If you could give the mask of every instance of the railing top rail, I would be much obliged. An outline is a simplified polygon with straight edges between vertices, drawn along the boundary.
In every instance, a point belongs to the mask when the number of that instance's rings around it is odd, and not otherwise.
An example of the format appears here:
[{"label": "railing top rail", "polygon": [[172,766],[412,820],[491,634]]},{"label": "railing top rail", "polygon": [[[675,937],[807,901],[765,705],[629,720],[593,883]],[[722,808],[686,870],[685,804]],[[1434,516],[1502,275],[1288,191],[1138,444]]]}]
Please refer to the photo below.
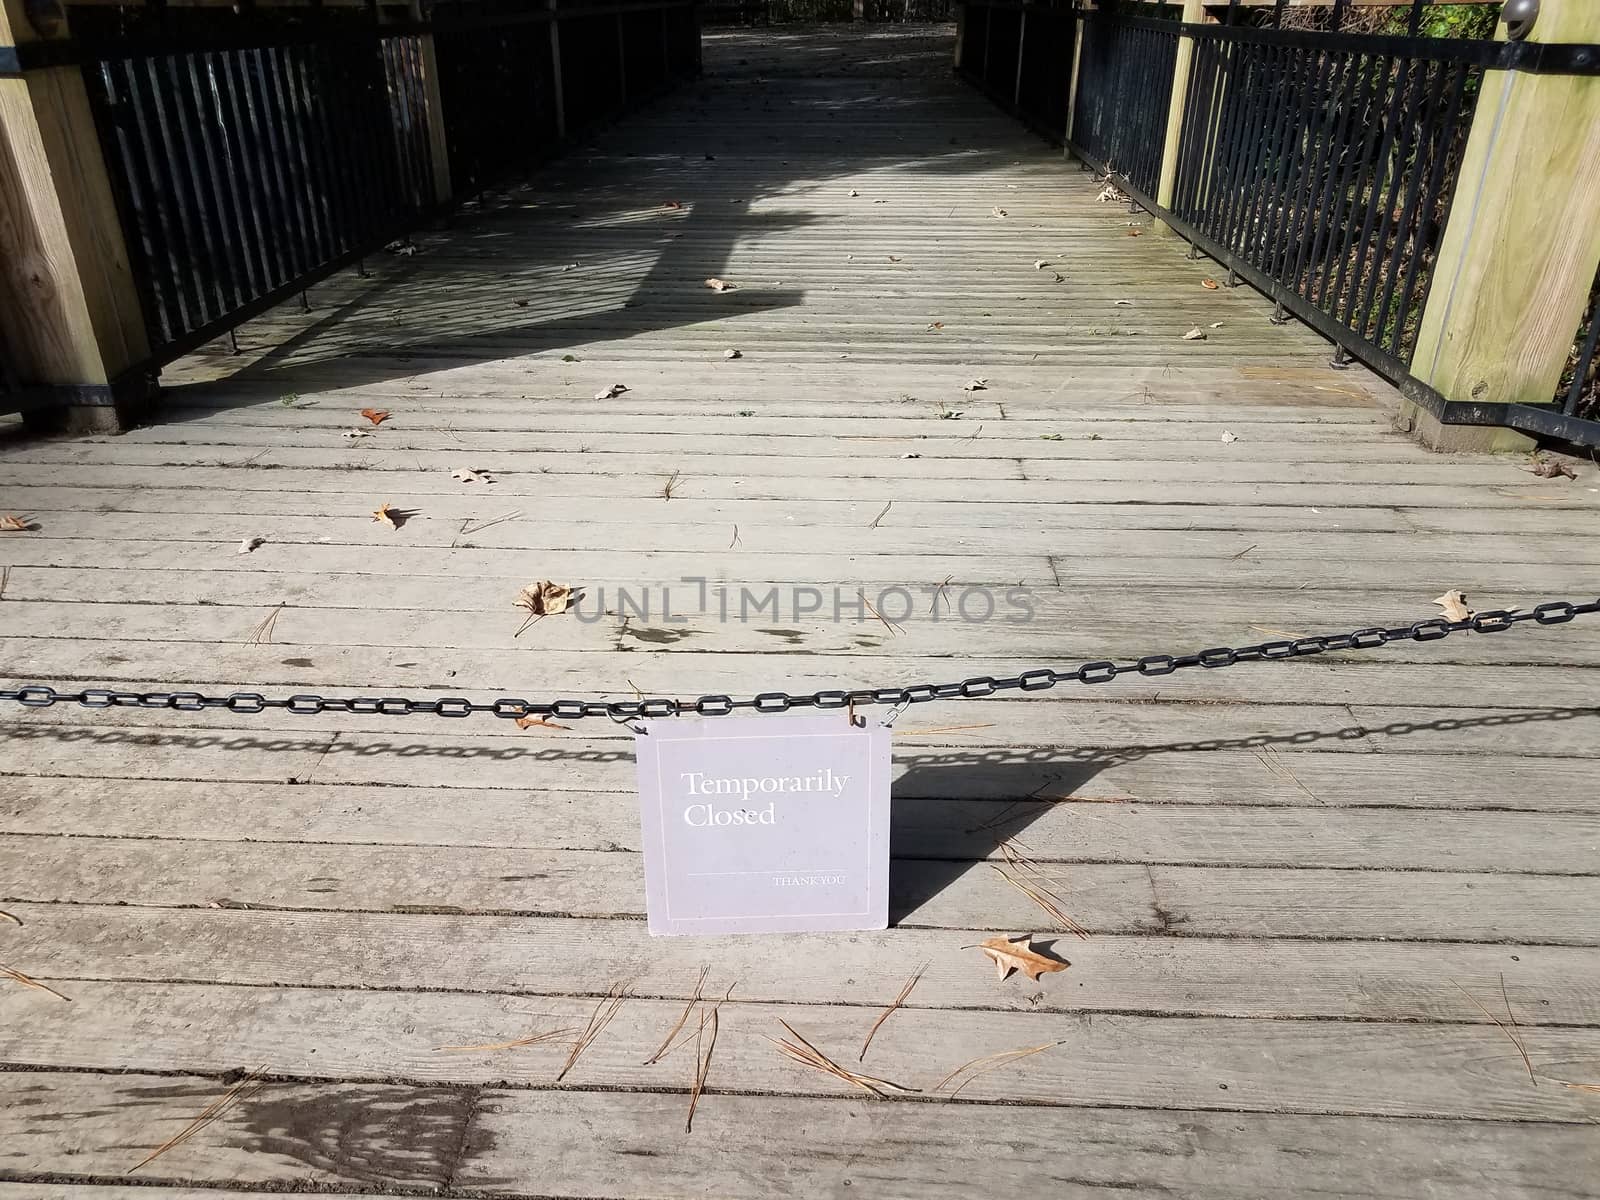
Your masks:
[{"label": "railing top rail", "polygon": [[[1448,62],[1463,62],[1492,69],[1574,75],[1600,75],[1600,45],[1581,43],[1543,43],[1305,30],[1211,24],[1185,23],[1180,26],[1182,35],[1200,40],[1228,41],[1370,54]],[[1124,22],[1147,19],[1117,17]]]}]

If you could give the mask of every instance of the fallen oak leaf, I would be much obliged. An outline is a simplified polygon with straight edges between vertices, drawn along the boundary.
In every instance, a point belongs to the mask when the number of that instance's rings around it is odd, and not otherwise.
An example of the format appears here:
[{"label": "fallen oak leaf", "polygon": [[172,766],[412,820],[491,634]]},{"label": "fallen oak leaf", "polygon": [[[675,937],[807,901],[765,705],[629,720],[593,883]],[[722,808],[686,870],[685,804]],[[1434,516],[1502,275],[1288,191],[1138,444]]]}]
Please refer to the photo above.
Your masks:
[{"label": "fallen oak leaf", "polygon": [[1454,622],[1470,620],[1475,612],[1467,605],[1465,594],[1459,590],[1451,589],[1432,602],[1441,607],[1445,619]]},{"label": "fallen oak leaf", "polygon": [[991,215],[996,218],[1001,219],[1008,217],[1008,211],[997,206],[991,209]]},{"label": "fallen oak leaf", "polygon": [[1238,440],[1238,436],[1234,434],[1230,431],[1224,430],[1221,435],[1220,440],[1224,443],[1231,443]]},{"label": "fallen oak leaf", "polygon": [[681,202],[674,200],[668,200],[661,205],[662,209],[681,210],[684,206]]},{"label": "fallen oak leaf", "polygon": [[704,280],[704,286],[714,291],[719,293],[736,290],[736,285],[719,278],[711,277]]},{"label": "fallen oak leaf", "polygon": [[525,715],[514,720],[517,727],[524,730],[534,727],[542,727],[560,730],[571,730],[571,726],[559,724],[543,718],[535,717],[531,715]]},{"label": "fallen oak leaf", "polygon": [[614,398],[631,390],[624,384],[616,383],[595,394],[594,399],[598,401]]},{"label": "fallen oak leaf", "polygon": [[0,531],[16,532],[21,531],[31,531],[34,527],[23,519],[11,514],[0,515]]},{"label": "fallen oak leaf", "polygon": [[249,537],[242,539],[236,552],[237,555],[249,554],[261,545],[265,543],[265,539],[260,537]]},{"label": "fallen oak leaf", "polygon": [[372,513],[373,521],[387,524],[393,529],[397,530],[405,518],[399,510],[394,510],[388,502],[384,502]]},{"label": "fallen oak leaf", "polygon": [[476,483],[491,484],[495,482],[487,473],[475,469],[462,468],[452,471],[452,478],[465,483]]},{"label": "fallen oak leaf", "polygon": [[977,948],[996,964],[998,978],[1004,980],[1015,970],[1021,970],[1032,980],[1039,981],[1043,973],[1063,972],[1071,963],[1042,955],[1031,949],[1032,935],[1023,934],[1015,938],[997,936],[965,949]]},{"label": "fallen oak leaf", "polygon": [[1208,290],[1219,290],[1220,284],[1216,280],[1209,278],[1201,279],[1201,286]]},{"label": "fallen oak leaf", "polygon": [[374,426],[379,426],[392,415],[387,410],[378,410],[371,408],[367,408],[360,411],[360,415],[367,419]]},{"label": "fallen oak leaf", "polygon": [[1142,236],[1143,230],[1136,227],[1131,227],[1126,230],[1126,236],[1131,237],[1137,237]]},{"label": "fallen oak leaf", "polygon": [[742,351],[735,348],[729,348],[724,351],[723,356],[724,360],[735,360],[743,358]]},{"label": "fallen oak leaf", "polygon": [[349,429],[343,432],[342,436],[347,439],[351,440],[370,437],[374,435],[372,430],[357,427]]},{"label": "fallen oak leaf", "polygon": [[927,331],[938,331],[944,329],[944,323],[941,321],[935,321],[928,324]]},{"label": "fallen oak leaf", "polygon": [[1188,332],[1183,335],[1183,340],[1192,341],[1207,340],[1207,333],[1198,326],[1194,326]]},{"label": "fallen oak leaf", "polygon": [[986,377],[979,377],[969,380],[961,389],[968,392],[974,392],[987,390],[987,386]]},{"label": "fallen oak leaf", "polygon": [[547,580],[528,585],[519,592],[514,605],[527,611],[529,615],[513,636],[519,636],[528,626],[549,615],[556,615],[566,611],[572,601],[572,589],[565,585],[559,585]]}]

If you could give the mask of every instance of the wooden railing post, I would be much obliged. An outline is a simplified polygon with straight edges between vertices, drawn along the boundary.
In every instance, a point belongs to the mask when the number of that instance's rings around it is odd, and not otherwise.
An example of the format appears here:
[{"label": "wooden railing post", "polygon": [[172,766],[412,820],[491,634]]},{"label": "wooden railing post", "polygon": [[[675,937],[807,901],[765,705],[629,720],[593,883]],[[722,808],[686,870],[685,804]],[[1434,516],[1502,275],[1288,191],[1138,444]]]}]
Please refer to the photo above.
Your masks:
[{"label": "wooden railing post", "polygon": [[[452,179],[435,41],[433,32],[420,34],[419,41],[435,202],[442,204],[448,201],[453,193]],[[423,15],[420,0],[413,0],[410,14],[413,20],[422,21]]]},{"label": "wooden railing post", "polygon": [[[1600,77],[1492,70],[1485,74],[1421,320],[1410,371],[1448,400],[1548,404],[1555,393],[1600,260]],[[1600,4],[1594,0],[1544,0],[1529,41],[1600,43]],[[1516,434],[1470,426],[1441,426],[1413,404],[1402,415],[1428,444],[1444,449],[1502,449],[1531,444]]]},{"label": "wooden railing post", "polygon": [[[1157,205],[1170,210],[1175,190],[1180,150],[1181,133],[1194,53],[1194,39],[1180,34],[1177,47],[1161,166],[1156,197]],[[1185,0],[1181,19],[1184,24],[1196,24],[1205,20],[1204,0]],[[1168,224],[1158,219],[1154,223],[1154,231],[1160,236],[1172,236],[1176,233]]]},{"label": "wooden railing post", "polygon": [[1077,102],[1081,59],[1084,36],[1085,9],[1080,6],[1073,6],[1070,16],[1073,21],[1073,46],[1068,91],[1065,127],[1063,137],[1063,153],[1067,156],[1071,156],[1071,142]]},{"label": "wooden railing post", "polygon": [[[113,430],[148,396],[148,380],[127,373],[149,357],[149,343],[118,214],[82,76],[77,67],[32,68],[0,80],[0,315],[16,373],[25,387],[41,389],[73,428]],[[66,35],[66,20],[59,7],[33,3],[31,17],[21,0],[0,0],[0,46],[19,48]]]}]

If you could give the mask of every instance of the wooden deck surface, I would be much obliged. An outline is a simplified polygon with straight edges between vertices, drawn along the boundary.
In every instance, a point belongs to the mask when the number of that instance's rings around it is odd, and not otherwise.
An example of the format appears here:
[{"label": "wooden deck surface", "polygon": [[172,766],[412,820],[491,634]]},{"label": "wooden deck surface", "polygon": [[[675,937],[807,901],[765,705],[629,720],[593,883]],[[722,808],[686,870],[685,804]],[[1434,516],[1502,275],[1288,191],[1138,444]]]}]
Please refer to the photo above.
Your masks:
[{"label": "wooden deck surface", "polygon": [[[653,940],[646,935],[629,738],[606,721],[522,732],[505,721],[63,709],[0,711],[0,911],[0,961],[72,999],[0,979],[0,1196],[7,1200],[215,1200],[258,1192],[526,1197],[1427,1197],[1433,1200],[1600,1195],[1600,795],[1596,740],[1600,621],[911,710],[896,730],[894,927],[884,934]],[[0,510],[31,516],[36,532],[0,535],[0,680],[170,689],[539,697],[757,691],[937,680],[1422,618],[1451,587],[1482,609],[1596,594],[1598,478],[1535,479],[1518,459],[1432,456],[1387,429],[1388,387],[1359,370],[1330,371],[1328,346],[1250,291],[1204,288],[1216,275],[947,73],[950,30],[709,34],[706,79],[388,257],[244,328],[240,360],[219,351],[178,364],[160,421],[116,438],[0,442]],[[870,618],[550,617],[520,635],[515,593],[534,579],[692,599],[689,575],[750,587],[911,588],[918,610],[894,632]],[[693,1050],[641,1065],[681,1014],[701,972],[727,1003],[692,1132],[685,1133]],[[1079,943],[992,870],[995,830],[1019,835],[1093,936]],[[969,945],[997,932],[1052,938],[1070,970],[1003,982]],[[843,1064],[923,1091],[879,1101],[776,1053],[780,1017]],[[931,620],[930,589],[1025,588],[1032,622]],[[566,1044],[449,1052],[583,1024],[615,983],[633,994],[559,1084]],[[256,1067],[265,1083],[180,1144],[133,1170]],[[979,1055],[1050,1045],[951,1094],[938,1079]],[[856,1063],[866,1029],[921,967],[922,980]],[[365,406],[393,412],[373,437],[345,439]],[[410,515],[394,532],[368,516],[384,501]],[[493,485],[458,483],[455,468],[492,471]]]}]

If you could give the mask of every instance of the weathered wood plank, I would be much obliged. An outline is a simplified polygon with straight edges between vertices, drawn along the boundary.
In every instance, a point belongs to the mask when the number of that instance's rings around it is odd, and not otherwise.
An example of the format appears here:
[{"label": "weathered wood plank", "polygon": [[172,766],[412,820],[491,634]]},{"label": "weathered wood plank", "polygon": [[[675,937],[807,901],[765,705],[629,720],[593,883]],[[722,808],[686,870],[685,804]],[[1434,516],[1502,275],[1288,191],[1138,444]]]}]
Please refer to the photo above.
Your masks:
[{"label": "weathered wood plank", "polygon": [[[1147,1017],[907,1009],[880,1028],[866,1067],[906,1085],[930,1090],[945,1073],[974,1057],[1053,1041],[1053,1049],[976,1078],[962,1094],[967,1100],[1059,1106],[1199,1107],[1243,1111],[1526,1119],[1589,1124],[1600,1099],[1564,1087],[1532,1084],[1516,1047],[1494,1026]],[[488,1051],[442,1052],[437,1047],[503,1041],[546,1029],[582,1027],[594,1007],[593,999],[84,982],[77,983],[72,1005],[10,989],[0,993],[0,1061],[81,1070],[112,1060],[126,1069],[216,1074],[250,1061],[288,1078],[552,1086],[568,1052],[557,1043]],[[855,1008],[752,1004],[736,999],[722,1006],[713,1087],[724,1091],[838,1096],[850,1086],[786,1061],[766,1039],[785,1019],[825,1050],[844,1056],[870,1026],[870,1012]],[[567,1087],[682,1088],[685,1075],[671,1064],[643,1065],[682,1010],[679,1001],[627,1000],[566,1076]],[[1519,1032],[1537,1073],[1560,1080],[1600,1053],[1600,1030],[1546,1027]]]},{"label": "weathered wood plank", "polygon": [[999,986],[970,948],[981,933],[905,928],[844,938],[793,934],[774,955],[769,938],[651,939],[640,922],[562,918],[144,908],[10,903],[6,909],[26,923],[8,937],[8,957],[70,993],[73,980],[160,981],[240,985],[577,995],[595,992],[597,979],[632,978],[638,995],[677,1000],[691,996],[702,966],[736,983],[743,1000],[881,1008],[894,1001],[912,970],[923,970],[910,1007],[1285,1018],[1300,1017],[1432,1022],[1490,1022],[1473,998],[1505,1020],[1505,1002],[1521,1025],[1600,1025],[1600,953],[1592,948],[1104,935],[1086,941],[1056,939],[1055,950],[1071,961],[1071,986],[1049,992]]},{"label": "weathered wood plank", "polygon": [[[1133,1195],[1181,1194],[1206,1200],[1280,1197],[1287,1177],[1304,1196],[1473,1200],[1487,1191],[1514,1200],[1570,1195],[1569,1183],[1600,1166],[1591,1136],[1570,1125],[1138,1110],[878,1104],[870,1100],[709,1095],[696,1114],[696,1135],[683,1133],[684,1096],[661,1094],[491,1091],[475,1098],[457,1175],[459,1184],[488,1195],[676,1198],[705,1195],[847,1196],[863,1188],[876,1196],[961,1198],[984,1186],[1019,1191],[1045,1183],[1063,1200],[1092,1200],[1110,1188]],[[268,1181],[314,1187],[334,1200],[356,1200],[355,1195],[324,1190],[344,1185],[434,1185],[436,1166],[426,1158],[448,1161],[445,1135],[458,1127],[442,1089],[405,1090],[369,1084],[273,1084],[140,1173],[148,1192],[165,1200],[239,1200],[258,1193],[224,1186]],[[105,1184],[0,1183],[0,1196],[31,1200],[119,1200],[130,1193],[109,1181],[152,1124],[181,1116],[179,1093],[189,1092],[197,1106],[221,1089],[204,1078],[106,1077],[62,1073],[28,1077],[29,1099],[51,1114],[72,1113],[64,1146],[60,1122],[37,1125],[38,1115],[0,1110],[14,1176],[67,1174],[108,1179]],[[1076,1147],[1069,1165],[1060,1161],[1063,1141]],[[197,1178],[217,1181],[199,1189],[180,1185]]]},{"label": "weathered wood plank", "polygon": [[[10,878],[7,900],[194,908],[215,904],[334,911],[437,911],[632,918],[642,915],[643,873],[639,855],[522,848],[304,845],[287,858],[280,845],[237,842],[0,835],[0,878]],[[1196,936],[1375,938],[1600,945],[1590,914],[1600,901],[1600,879],[1590,876],[1093,864],[1055,865],[1048,873],[1074,919],[1096,933],[1176,932]],[[1041,927],[1048,918],[988,864],[899,859],[891,867],[891,922],[911,927],[1004,930]]]}]

